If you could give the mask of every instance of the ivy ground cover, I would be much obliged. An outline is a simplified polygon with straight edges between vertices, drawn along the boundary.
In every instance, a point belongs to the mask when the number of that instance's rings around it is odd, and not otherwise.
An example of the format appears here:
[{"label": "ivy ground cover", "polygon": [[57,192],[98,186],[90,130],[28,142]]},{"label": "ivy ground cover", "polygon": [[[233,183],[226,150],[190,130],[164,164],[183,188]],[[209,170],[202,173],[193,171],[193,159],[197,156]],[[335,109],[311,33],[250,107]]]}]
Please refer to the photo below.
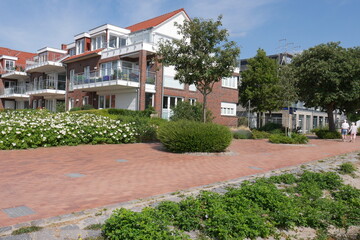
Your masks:
[{"label": "ivy ground cover", "polygon": [[50,112],[41,110],[35,111],[30,110],[26,111],[8,111],[0,112],[0,149],[22,149],[66,145],[91,144],[98,144],[105,143],[109,144],[128,143],[132,143],[136,141],[137,132],[134,125],[130,123],[123,123],[118,120],[114,120],[109,118],[97,115],[89,114],[50,113]]}]

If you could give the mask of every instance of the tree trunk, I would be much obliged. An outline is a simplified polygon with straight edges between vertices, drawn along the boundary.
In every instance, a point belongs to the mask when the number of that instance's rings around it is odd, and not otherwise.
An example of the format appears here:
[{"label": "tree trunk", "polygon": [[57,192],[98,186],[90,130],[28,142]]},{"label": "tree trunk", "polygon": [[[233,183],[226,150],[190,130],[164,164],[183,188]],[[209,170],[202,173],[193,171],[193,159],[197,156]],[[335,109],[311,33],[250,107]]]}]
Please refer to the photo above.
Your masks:
[{"label": "tree trunk", "polygon": [[334,104],[332,103],[328,105],[327,106],[328,121],[329,123],[329,131],[336,131],[335,126],[333,111],[334,111]]},{"label": "tree trunk", "polygon": [[207,94],[205,92],[203,95],[203,110],[202,108],[203,112],[203,122],[206,123],[206,105],[207,101],[206,103],[207,98]]}]

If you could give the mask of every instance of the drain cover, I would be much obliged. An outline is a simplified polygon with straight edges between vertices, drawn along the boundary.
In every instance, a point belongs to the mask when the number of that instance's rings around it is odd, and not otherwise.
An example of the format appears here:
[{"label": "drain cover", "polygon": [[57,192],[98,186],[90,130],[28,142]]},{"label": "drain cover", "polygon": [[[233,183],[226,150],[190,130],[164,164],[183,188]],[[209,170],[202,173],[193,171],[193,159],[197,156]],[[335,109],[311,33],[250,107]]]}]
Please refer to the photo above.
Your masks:
[{"label": "drain cover", "polygon": [[18,207],[3,209],[1,210],[5,213],[10,217],[13,218],[25,216],[33,214],[35,214],[35,211],[34,211],[28,207],[24,206],[20,206]]},{"label": "drain cover", "polygon": [[120,162],[128,162],[128,160],[122,159],[118,159],[115,161]]},{"label": "drain cover", "polygon": [[78,173],[71,173],[67,174],[64,174],[67,176],[73,178],[78,178],[86,176],[86,175]]},{"label": "drain cover", "polygon": [[262,170],[262,168],[257,167],[253,166],[249,166],[249,168],[257,170]]}]

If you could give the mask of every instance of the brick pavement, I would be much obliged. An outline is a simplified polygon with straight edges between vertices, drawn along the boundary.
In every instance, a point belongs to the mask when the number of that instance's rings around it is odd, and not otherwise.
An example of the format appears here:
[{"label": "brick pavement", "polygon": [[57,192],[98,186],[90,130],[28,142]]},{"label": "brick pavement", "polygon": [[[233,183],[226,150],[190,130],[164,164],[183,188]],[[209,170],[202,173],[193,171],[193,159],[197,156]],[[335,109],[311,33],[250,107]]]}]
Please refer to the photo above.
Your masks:
[{"label": "brick pavement", "polygon": [[[310,144],[303,146],[294,146],[270,144],[265,140],[234,140],[229,149],[231,154],[209,155],[202,156],[186,154],[176,154],[163,151],[160,144],[156,143],[146,144],[108,145],[85,145],[73,147],[59,147],[9,151],[0,151],[0,226],[7,226],[23,222],[65,214],[83,210],[151,196],[232,179],[317,160],[349,152],[360,150],[360,142],[353,143],[325,140],[310,140]],[[37,212],[35,214],[10,219],[1,209],[26,206]],[[77,173],[85,175],[77,178],[68,177],[69,173]]]}]

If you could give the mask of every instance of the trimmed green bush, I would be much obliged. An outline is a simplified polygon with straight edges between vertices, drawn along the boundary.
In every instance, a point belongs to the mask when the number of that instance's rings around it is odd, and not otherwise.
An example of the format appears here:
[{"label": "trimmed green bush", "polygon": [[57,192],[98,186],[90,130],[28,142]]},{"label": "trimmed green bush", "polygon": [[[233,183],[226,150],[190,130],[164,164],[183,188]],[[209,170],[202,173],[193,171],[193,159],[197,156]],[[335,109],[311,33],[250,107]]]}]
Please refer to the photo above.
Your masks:
[{"label": "trimmed green bush", "polygon": [[233,132],[233,138],[236,139],[251,139],[253,138],[252,134],[250,130],[245,130],[239,129],[241,130],[237,130]]},{"label": "trimmed green bush", "polygon": [[220,152],[224,151],[230,145],[232,138],[232,134],[228,127],[216,124],[210,123],[206,123],[187,121],[171,121],[167,123],[160,126],[157,133],[159,139],[163,144],[169,151],[182,153],[183,152]]},{"label": "trimmed green bush", "polygon": [[269,137],[269,141],[272,143],[292,144],[305,144],[308,142],[308,138],[305,135],[292,133],[291,136],[291,137],[281,134],[274,134]]},{"label": "trimmed green bush", "polygon": [[256,139],[266,139],[270,137],[271,135],[272,134],[264,131],[261,131],[254,129],[252,131],[253,138]]},{"label": "trimmed green bush", "polygon": [[317,137],[321,139],[340,139],[341,137],[341,133],[336,131],[334,132],[335,131],[330,131],[326,129],[319,129],[314,131]]}]

